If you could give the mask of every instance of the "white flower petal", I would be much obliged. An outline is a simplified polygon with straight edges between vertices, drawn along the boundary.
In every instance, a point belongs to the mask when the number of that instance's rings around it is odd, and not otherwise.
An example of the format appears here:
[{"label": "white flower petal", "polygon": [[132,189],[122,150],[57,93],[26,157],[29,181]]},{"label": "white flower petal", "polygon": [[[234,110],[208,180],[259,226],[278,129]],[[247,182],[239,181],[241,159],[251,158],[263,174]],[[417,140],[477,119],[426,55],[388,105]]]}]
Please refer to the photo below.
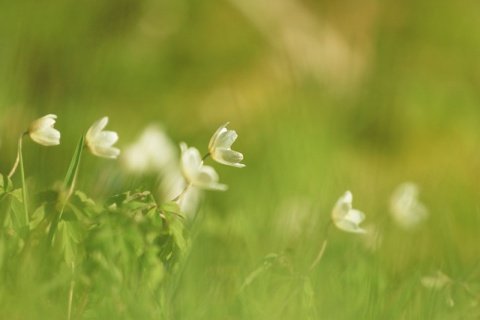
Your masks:
[{"label": "white flower petal", "polygon": [[116,158],[120,155],[121,151],[117,148],[113,147],[105,147],[99,146],[94,149],[91,149],[92,154],[93,154],[100,157],[115,159]]},{"label": "white flower petal", "polygon": [[237,133],[233,130],[228,130],[228,132],[225,128],[225,131],[221,132],[217,138],[214,145],[214,148],[220,148],[229,149],[238,137]]},{"label": "white flower petal", "polygon": [[345,194],[340,197],[336,203],[332,212],[332,217],[334,221],[339,221],[344,219],[344,218],[352,208],[352,195],[350,191],[346,191]]},{"label": "white flower petal", "polygon": [[182,172],[188,182],[192,183],[199,171],[202,163],[201,158],[199,151],[195,148],[188,148],[186,144],[182,143],[181,146],[182,152],[181,163]]},{"label": "white flower petal", "polygon": [[353,222],[353,223],[358,225],[359,224],[365,219],[365,215],[364,213],[360,211],[355,209],[351,209],[345,217],[346,220]]},{"label": "white flower petal", "polygon": [[226,122],[226,123],[219,127],[210,140],[208,148],[209,150],[213,149],[216,142],[217,138],[219,135],[221,133],[228,130],[225,128],[229,123],[230,122]]},{"label": "white flower petal", "polygon": [[196,177],[196,185],[203,188],[208,189],[224,191],[228,188],[226,185],[217,183],[219,176],[218,175],[214,168],[209,166],[202,166],[201,170],[199,172]]},{"label": "white flower petal", "polygon": [[356,224],[351,221],[347,220],[341,220],[336,223],[336,226],[341,230],[353,233],[366,233],[367,231],[361,228]]},{"label": "white flower petal", "polygon": [[96,141],[98,142],[95,142],[99,145],[103,145],[108,146],[112,145],[116,142],[118,141],[118,135],[116,132],[110,131],[103,131],[98,133]]},{"label": "white flower petal", "polygon": [[108,123],[108,117],[103,117],[95,122],[89,129],[86,134],[86,140],[95,140],[99,133],[105,128]]},{"label": "white flower petal", "polygon": [[219,149],[217,148],[211,156],[215,161],[225,165],[228,165],[241,168],[246,166],[245,165],[245,164],[238,163],[243,160],[243,154],[237,152],[230,149]]}]

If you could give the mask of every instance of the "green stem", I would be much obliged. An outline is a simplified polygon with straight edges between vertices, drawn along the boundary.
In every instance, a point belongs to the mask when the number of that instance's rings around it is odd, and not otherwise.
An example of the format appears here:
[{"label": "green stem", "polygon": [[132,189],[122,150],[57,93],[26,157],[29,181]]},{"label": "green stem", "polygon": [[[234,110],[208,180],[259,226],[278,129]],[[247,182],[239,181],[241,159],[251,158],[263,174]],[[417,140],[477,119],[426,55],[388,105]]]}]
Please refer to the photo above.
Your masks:
[{"label": "green stem", "polygon": [[188,191],[192,184],[190,182],[181,193],[173,199],[172,198],[171,202],[176,202],[180,200],[185,194]]},{"label": "green stem", "polygon": [[324,240],[317,255],[315,259],[310,266],[308,270],[310,273],[321,260],[325,251],[327,244],[328,232],[329,228],[332,223],[332,219],[331,221],[330,219],[326,227]]},{"label": "green stem", "polygon": [[68,311],[67,319],[70,320],[71,320],[72,311],[73,299],[75,282],[74,278],[75,274],[75,265],[73,261],[71,263],[72,278],[70,284],[69,296],[68,305]]},{"label": "green stem", "polygon": [[[18,156],[20,163],[21,180],[22,184],[22,194],[24,211],[25,219],[25,224],[28,230],[29,222],[28,206],[27,199],[25,177],[23,158],[22,152],[23,136],[27,133],[25,133],[20,136],[18,144]],[[14,166],[13,171],[14,172],[16,168],[16,166]]]},{"label": "green stem", "polygon": [[19,146],[17,152],[17,156],[14,164],[9,174],[8,175],[8,179],[12,179],[11,178],[15,172],[18,166],[20,159],[21,147],[23,139],[23,136],[27,134],[27,131],[20,136],[19,142]]},{"label": "green stem", "polygon": [[[193,184],[189,183],[188,183],[184,190],[177,196],[175,198],[170,201],[175,202],[176,202],[180,200],[185,194],[191,186]],[[204,161],[210,156],[210,153],[208,153],[204,155],[202,159],[201,166],[202,166]]]},{"label": "green stem", "polygon": [[202,159],[202,162],[206,160],[210,155],[210,151],[209,153],[205,154]]}]

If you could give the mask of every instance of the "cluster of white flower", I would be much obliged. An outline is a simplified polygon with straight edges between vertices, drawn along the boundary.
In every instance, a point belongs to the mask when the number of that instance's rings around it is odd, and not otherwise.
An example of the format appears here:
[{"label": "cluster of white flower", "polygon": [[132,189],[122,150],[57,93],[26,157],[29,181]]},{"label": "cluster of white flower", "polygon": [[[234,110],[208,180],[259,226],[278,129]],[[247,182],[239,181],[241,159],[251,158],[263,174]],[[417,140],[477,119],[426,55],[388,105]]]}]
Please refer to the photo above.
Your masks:
[{"label": "cluster of white flower", "polygon": [[[227,185],[219,183],[219,176],[213,167],[204,164],[204,160],[209,156],[215,161],[222,164],[239,168],[246,167],[242,162],[243,154],[230,148],[239,135],[233,130],[227,130],[228,122],[218,128],[210,140],[208,147],[208,152],[203,158],[198,150],[182,142],[181,145],[180,170],[187,183],[187,188],[175,199],[178,200],[190,186],[211,190],[224,191],[228,189]],[[425,219],[428,213],[424,205],[417,200],[418,188],[414,183],[404,183],[395,190],[390,202],[390,211],[394,220],[402,227],[406,229],[412,229]],[[94,123],[88,130],[85,136],[85,146],[96,156],[115,159],[119,156],[120,150],[112,146],[118,139],[117,133],[112,131],[103,131],[108,123],[108,117],[103,117]],[[364,220],[365,214],[361,211],[352,208],[353,197],[351,191],[346,191],[337,201],[332,211],[332,220],[336,227],[344,231],[355,233],[366,233],[366,230],[360,227],[360,223]],[[32,122],[25,134],[29,135],[32,140],[44,146],[52,146],[60,144],[60,132],[53,127],[55,123],[57,116],[53,114],[49,114]]]},{"label": "cluster of white flower", "polygon": [[[24,136],[27,135],[35,142],[44,146],[52,146],[59,145],[61,135],[59,131],[54,128],[57,116],[53,114],[49,114],[33,121],[28,128],[28,130],[21,135],[19,140],[17,158],[7,178],[11,178],[15,172],[20,162],[22,145]],[[84,146],[88,148],[94,155],[107,158],[117,158],[120,153],[119,149],[113,147],[113,144],[118,140],[118,136],[116,132],[107,131],[103,131],[108,122],[108,117],[103,117],[92,125],[86,133]]]},{"label": "cluster of white flower", "polygon": [[[94,123],[88,130],[85,137],[85,146],[89,149],[91,153],[100,157],[111,158],[117,158],[120,153],[119,149],[113,147],[113,145],[118,139],[117,133],[112,131],[102,131],[108,123],[108,117],[103,117]],[[46,146],[60,145],[60,132],[53,127],[58,117],[52,113],[41,118],[34,120],[30,125],[27,132],[31,139],[37,143]]]},{"label": "cluster of white flower", "polygon": [[[204,159],[209,156],[215,161],[222,164],[239,168],[246,167],[240,162],[244,159],[242,153],[232,150],[231,147],[239,135],[233,130],[227,130],[228,121],[220,127],[211,138],[208,147],[208,154],[202,158],[199,151],[193,147],[188,147],[185,143],[181,143],[181,156],[180,165],[181,171],[187,183],[187,189],[191,186],[199,187],[203,189],[225,191],[227,186],[218,182],[219,178],[217,173],[213,167],[204,165]],[[120,150],[112,146],[118,141],[118,133],[111,131],[105,131],[104,129],[108,123],[108,117],[103,117],[94,123],[88,130],[85,135],[85,145],[91,153],[97,156],[114,159],[120,155]],[[49,114],[32,122],[26,134],[28,134],[33,141],[45,146],[52,146],[60,144],[60,132],[53,127],[57,118],[57,115]]]},{"label": "cluster of white flower", "polygon": [[231,150],[232,145],[238,136],[234,130],[226,130],[228,122],[220,127],[211,138],[208,147],[208,153],[202,158],[197,148],[189,147],[185,143],[181,143],[181,171],[188,184],[186,187],[193,186],[205,189],[221,191],[227,190],[227,186],[218,182],[219,178],[217,173],[213,167],[204,165],[204,160],[209,156],[215,161],[222,164],[240,168],[245,167],[245,165],[240,163],[243,159],[243,154],[236,151]]},{"label": "cluster of white flower", "polygon": [[[412,230],[416,228],[424,221],[428,218],[428,211],[425,205],[418,200],[419,188],[414,182],[406,182],[399,185],[394,191],[390,200],[390,213],[395,223],[400,227],[406,230]],[[364,220],[365,216],[363,212],[352,209],[352,194],[348,190],[337,202],[332,212],[332,220],[337,227],[342,230],[355,233],[366,233],[366,230],[359,227],[359,224]]]}]

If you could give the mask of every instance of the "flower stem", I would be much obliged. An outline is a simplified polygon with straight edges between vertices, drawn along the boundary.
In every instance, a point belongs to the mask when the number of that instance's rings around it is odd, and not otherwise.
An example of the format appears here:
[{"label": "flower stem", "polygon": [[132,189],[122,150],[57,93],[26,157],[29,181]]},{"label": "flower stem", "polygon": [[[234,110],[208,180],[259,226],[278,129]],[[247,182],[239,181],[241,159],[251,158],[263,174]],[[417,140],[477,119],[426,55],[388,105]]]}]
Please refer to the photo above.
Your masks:
[{"label": "flower stem", "polygon": [[308,270],[310,273],[321,260],[325,251],[327,245],[328,231],[330,226],[332,222],[332,220],[329,220],[329,222],[326,227],[324,240],[317,255],[315,259],[310,266]]},{"label": "flower stem", "polygon": [[171,200],[172,202],[176,202],[180,200],[185,194],[188,190],[192,184],[190,182],[178,196]]},{"label": "flower stem", "polygon": [[75,284],[74,277],[75,265],[73,261],[71,263],[72,278],[70,284],[69,296],[68,305],[68,314],[67,319],[69,320],[71,319],[72,309],[73,300],[74,288]]},{"label": "flower stem", "polygon": [[324,240],[321,247],[319,252],[317,255],[317,256],[310,266],[308,271],[311,272],[314,268],[321,260],[325,251],[327,244],[327,239],[324,239]]},{"label": "flower stem", "polygon": [[9,174],[8,173],[8,178],[11,179],[17,168],[20,161],[20,157],[21,149],[23,141],[23,136],[29,133],[26,132],[22,134],[19,139],[17,155],[15,162]]},{"label": "flower stem", "polygon": [[23,139],[24,135],[28,134],[28,132],[24,132],[26,133],[22,133],[18,141],[18,148],[17,157],[13,167],[8,176],[9,180],[12,177],[16,170],[19,164],[20,164],[20,168],[22,187],[22,196],[25,222],[25,226],[29,226],[29,220],[28,207],[26,190],[25,175],[24,168],[22,151]]},{"label": "flower stem", "polygon": [[203,162],[204,161],[210,156],[210,152],[209,152],[203,156],[202,161]]}]

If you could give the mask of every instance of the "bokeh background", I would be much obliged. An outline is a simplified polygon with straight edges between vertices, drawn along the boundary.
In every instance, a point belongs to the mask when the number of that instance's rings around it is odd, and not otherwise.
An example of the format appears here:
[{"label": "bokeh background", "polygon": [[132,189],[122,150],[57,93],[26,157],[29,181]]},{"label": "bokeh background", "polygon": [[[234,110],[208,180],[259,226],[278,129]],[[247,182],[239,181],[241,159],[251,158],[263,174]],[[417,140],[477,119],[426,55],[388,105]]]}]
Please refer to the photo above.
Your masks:
[{"label": "bokeh background", "polygon": [[[50,113],[59,115],[56,127],[62,134],[61,146],[46,148],[27,141],[24,146],[26,172],[31,193],[43,190],[63,179],[78,139],[94,121],[106,115],[111,119],[107,129],[119,132],[119,149],[133,142],[148,124],[160,123],[175,143],[184,141],[205,153],[210,137],[224,121],[240,135],[233,148],[245,154],[244,170],[213,164],[230,190],[224,193],[208,192],[201,206],[202,223],[193,240],[192,253],[173,306],[177,317],[187,319],[290,319],[294,315],[301,318],[354,319],[474,318],[479,315],[479,296],[453,292],[454,307],[445,302],[445,292],[423,289],[419,278],[440,271],[475,289],[480,279],[479,247],[480,207],[480,7],[476,1],[399,1],[227,0],[197,1],[139,0],[51,1],[1,1],[0,9],[0,172],[7,174],[15,160],[17,139],[32,120]],[[328,246],[321,262],[309,276],[311,289],[302,278],[321,246],[332,207],[345,190],[352,190],[355,206],[366,213],[365,225],[380,231],[382,241],[372,246],[372,238],[330,230]],[[133,187],[138,181],[123,170],[121,162],[84,156],[77,186],[97,200]],[[413,233],[395,227],[388,214],[389,197],[398,184],[412,180],[421,187],[421,198],[430,211],[429,219]],[[242,284],[270,252],[283,257],[239,293]],[[145,180],[155,188],[156,177]]]}]

